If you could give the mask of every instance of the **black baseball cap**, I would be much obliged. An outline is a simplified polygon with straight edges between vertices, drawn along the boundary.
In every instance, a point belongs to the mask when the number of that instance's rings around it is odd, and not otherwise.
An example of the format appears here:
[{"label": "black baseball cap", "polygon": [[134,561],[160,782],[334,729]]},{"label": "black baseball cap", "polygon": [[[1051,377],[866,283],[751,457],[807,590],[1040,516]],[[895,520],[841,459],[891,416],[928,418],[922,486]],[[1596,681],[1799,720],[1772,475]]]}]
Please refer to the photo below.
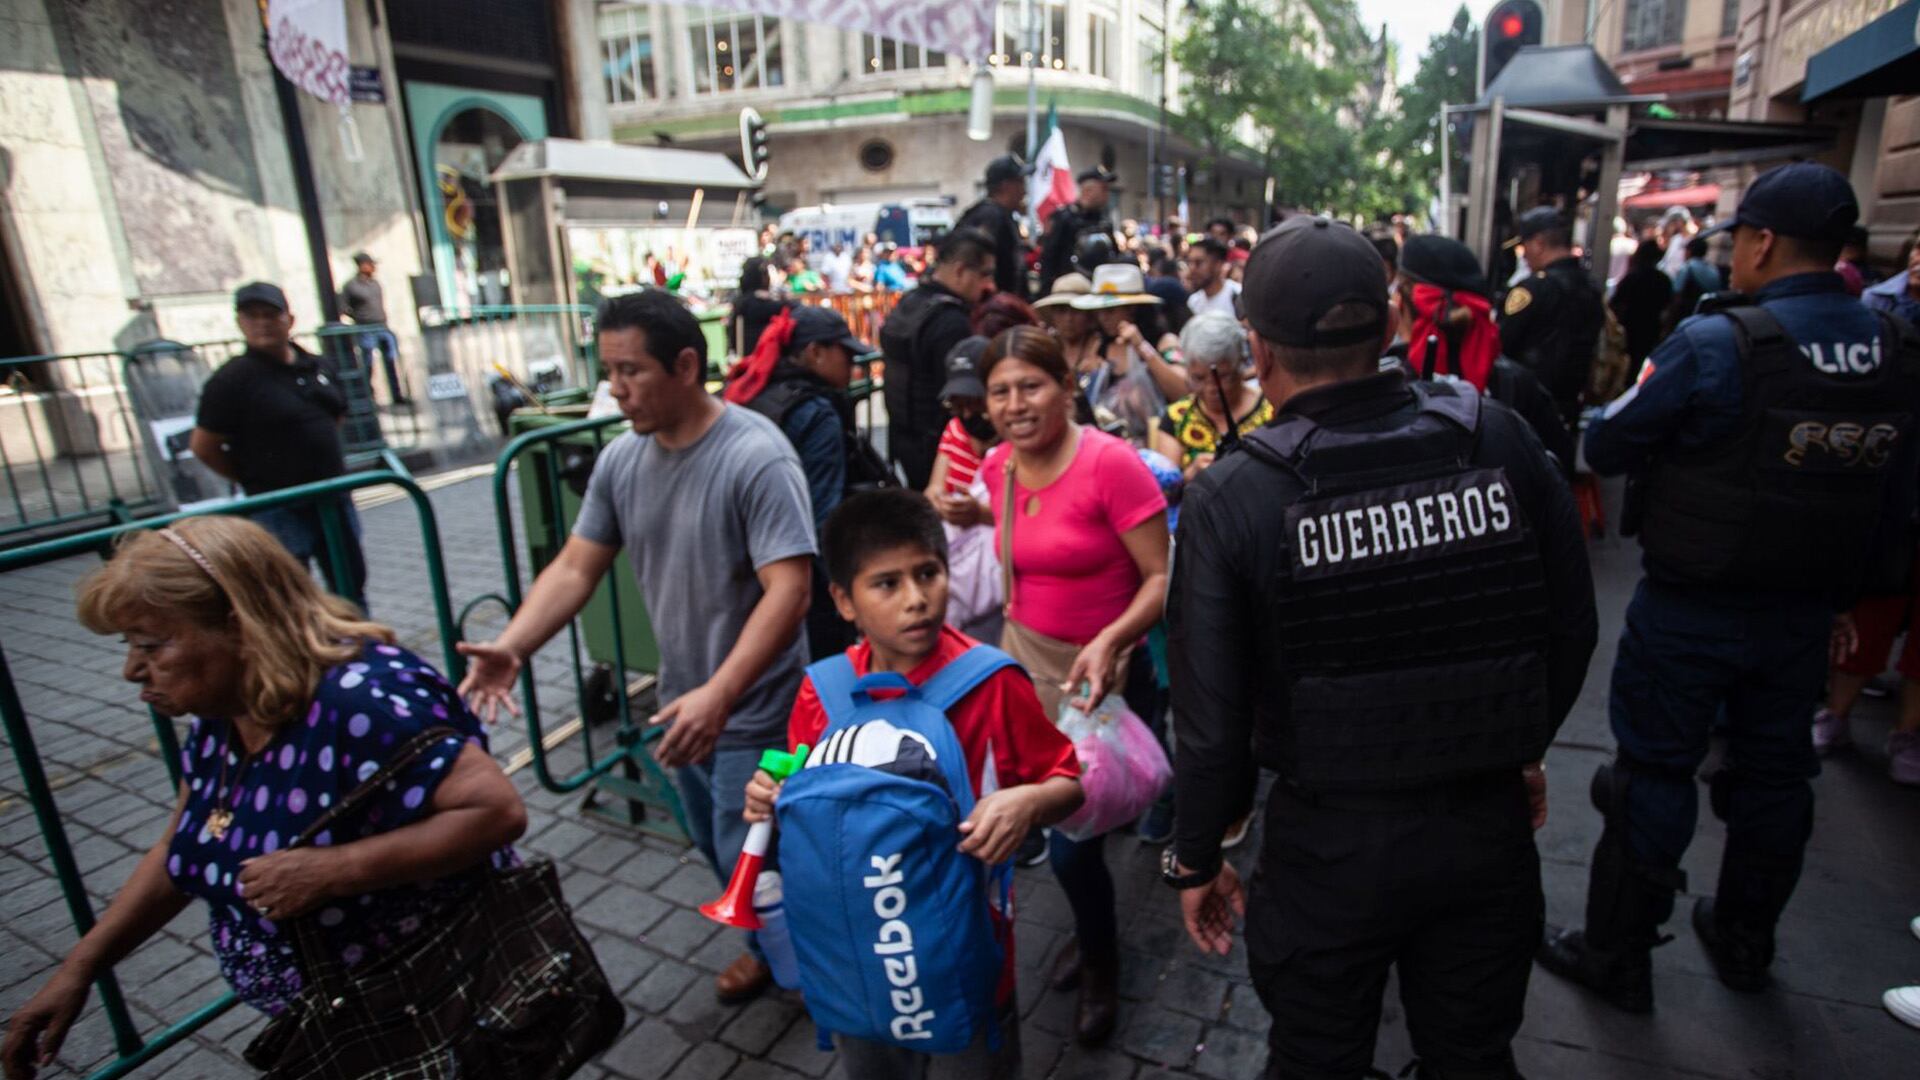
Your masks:
[{"label": "black baseball cap", "polygon": [[855,356],[867,355],[875,351],[871,346],[854,336],[845,320],[836,312],[828,308],[808,305],[798,305],[792,311],[794,327],[789,346],[794,350],[816,343],[830,343],[842,345]]},{"label": "black baseball cap", "polygon": [[1018,155],[1008,154],[993,159],[986,167],[984,181],[989,189],[1005,181],[1026,177],[1029,167]]},{"label": "black baseball cap", "polygon": [[234,294],[234,305],[236,310],[251,304],[265,304],[273,307],[282,312],[291,310],[282,288],[267,282],[256,281],[240,286]]},{"label": "black baseball cap", "polygon": [[1400,252],[1398,264],[1400,271],[1413,280],[1451,291],[1472,293],[1484,297],[1490,296],[1489,287],[1478,261],[1465,243],[1437,234],[1409,236]]},{"label": "black baseball cap", "polygon": [[1116,182],[1118,178],[1116,173],[1102,165],[1095,165],[1079,172],[1075,178],[1077,183],[1083,183],[1092,180],[1098,180],[1110,185]]},{"label": "black baseball cap", "polygon": [[946,380],[938,394],[942,401],[954,398],[986,398],[986,389],[979,373],[979,364],[990,341],[985,337],[976,335],[963,339],[955,344],[945,358]]},{"label": "black baseball cap", "polygon": [[1503,246],[1512,247],[1542,232],[1555,229],[1569,229],[1567,217],[1560,211],[1552,207],[1543,207],[1532,208],[1521,215],[1516,221],[1514,236]]},{"label": "black baseball cap", "polygon": [[[1261,337],[1278,344],[1310,348],[1352,345],[1382,339],[1388,318],[1387,282],[1381,271],[1381,258],[1368,239],[1350,226],[1324,217],[1300,214],[1291,217],[1262,236],[1245,265],[1241,300],[1247,321]],[[1360,325],[1317,331],[1316,326],[1334,308],[1349,302],[1371,308],[1374,316]]]},{"label": "black baseball cap", "polygon": [[363,251],[353,253],[352,260],[355,264],[366,263],[376,263],[375,259],[370,253]]},{"label": "black baseball cap", "polygon": [[1845,243],[1859,216],[1859,207],[1852,186],[1843,174],[1825,165],[1811,162],[1795,162],[1769,171],[1756,178],[1745,191],[1735,215],[1699,235],[1708,236],[1730,230],[1739,225],[1770,230],[1781,235]]}]

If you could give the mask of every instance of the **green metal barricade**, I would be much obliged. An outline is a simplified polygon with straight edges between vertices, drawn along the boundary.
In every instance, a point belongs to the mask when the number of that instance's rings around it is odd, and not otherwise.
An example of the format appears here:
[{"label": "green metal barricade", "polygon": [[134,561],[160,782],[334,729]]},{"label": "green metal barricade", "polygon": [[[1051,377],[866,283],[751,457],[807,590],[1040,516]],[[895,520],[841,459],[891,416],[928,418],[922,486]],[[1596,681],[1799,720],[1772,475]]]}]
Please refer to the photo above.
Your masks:
[{"label": "green metal barricade", "polygon": [[[392,452],[383,452],[379,470],[351,474],[225,504],[216,512],[241,515],[284,506],[310,504],[320,509],[325,543],[324,569],[335,593],[347,593],[348,574],[345,547],[350,528],[343,512],[341,497],[361,488],[392,486],[402,489],[415,505],[425,548],[426,564],[448,678],[456,684],[464,677],[465,663],[455,648],[457,622],[449,596],[436,518],[427,496]],[[77,935],[83,936],[95,925],[95,914],[4,651],[0,645],[0,717]],[[95,980],[118,1057],[90,1078],[100,1080],[123,1076],[172,1047],[236,1003],[229,992],[147,1037],[137,1027],[111,968]],[[130,532],[161,527],[194,514],[180,513],[86,532],[0,552],[0,574],[88,553],[106,554],[117,539]],[[179,744],[172,720],[151,712],[160,755],[176,788],[181,780]]]},{"label": "green metal barricade", "polygon": [[[643,724],[635,701],[648,698],[660,660],[652,629],[628,564],[618,561],[567,630],[567,650],[581,715],[550,728],[542,719],[532,659],[522,667],[521,686],[532,764],[541,786],[557,793],[586,790],[585,810],[678,843],[691,842],[676,787],[647,749],[663,731]],[[530,561],[529,581],[556,556],[568,537],[595,460],[624,422],[619,415],[588,420],[521,411],[513,416],[518,433],[498,455],[493,485],[506,592],[476,598],[461,614],[462,623],[481,604],[491,602],[517,613],[523,597],[511,495],[517,474]],[[548,752],[577,733],[585,763],[570,775],[557,775]],[[601,722],[616,722],[610,738],[595,734]],[[582,645],[597,667],[590,671],[581,661]]]}]

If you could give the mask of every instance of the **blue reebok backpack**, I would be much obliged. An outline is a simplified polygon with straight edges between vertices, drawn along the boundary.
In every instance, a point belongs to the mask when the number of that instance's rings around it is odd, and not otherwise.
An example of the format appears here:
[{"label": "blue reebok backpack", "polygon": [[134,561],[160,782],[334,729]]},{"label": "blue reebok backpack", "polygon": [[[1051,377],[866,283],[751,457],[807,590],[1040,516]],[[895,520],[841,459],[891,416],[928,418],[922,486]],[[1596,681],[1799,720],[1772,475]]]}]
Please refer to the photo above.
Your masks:
[{"label": "blue reebok backpack", "polygon": [[[807,671],[829,721],[806,766],[786,781],[776,804],[787,923],[794,944],[806,1005],[819,1030],[820,1047],[830,1050],[833,1033],[933,1054],[961,1053],[984,1031],[996,1049],[1002,1036],[995,1025],[995,993],[1004,957],[990,922],[989,901],[1006,907],[1012,864],[989,867],[960,851],[958,827],[975,806],[964,751],[945,712],[990,675],[1017,662],[999,649],[977,644],[917,688],[897,672],[874,673],[857,679],[845,654],[814,663]],[[879,765],[854,763],[878,750],[889,760]],[[898,697],[874,699],[874,690],[900,690]]]}]

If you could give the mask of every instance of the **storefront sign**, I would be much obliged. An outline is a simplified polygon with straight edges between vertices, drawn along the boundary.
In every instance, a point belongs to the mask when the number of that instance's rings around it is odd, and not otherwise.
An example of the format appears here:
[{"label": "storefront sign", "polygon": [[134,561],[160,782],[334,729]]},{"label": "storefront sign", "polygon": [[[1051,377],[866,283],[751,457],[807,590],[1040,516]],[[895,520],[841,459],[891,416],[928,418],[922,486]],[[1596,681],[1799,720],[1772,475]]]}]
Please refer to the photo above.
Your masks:
[{"label": "storefront sign", "polygon": [[1786,27],[1779,37],[1770,79],[1773,93],[1778,94],[1804,78],[1806,65],[1811,56],[1898,6],[1904,0],[1831,0],[1827,3],[1807,9],[1806,14]]}]

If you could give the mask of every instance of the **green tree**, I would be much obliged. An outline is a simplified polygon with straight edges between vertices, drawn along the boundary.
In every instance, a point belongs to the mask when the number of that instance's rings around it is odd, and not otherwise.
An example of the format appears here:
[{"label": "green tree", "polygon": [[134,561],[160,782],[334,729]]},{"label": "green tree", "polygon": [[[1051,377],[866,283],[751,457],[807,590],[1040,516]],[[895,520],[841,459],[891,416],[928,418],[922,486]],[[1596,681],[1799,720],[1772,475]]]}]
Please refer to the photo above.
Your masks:
[{"label": "green tree", "polygon": [[[1400,88],[1395,110],[1374,128],[1380,149],[1378,185],[1402,202],[1396,209],[1424,211],[1438,193],[1441,171],[1440,111],[1445,104],[1468,104],[1474,100],[1474,84],[1480,33],[1463,4],[1446,31],[1431,37],[1412,80]],[[1465,149],[1457,131],[1451,135],[1455,178],[1464,178]]]},{"label": "green tree", "polygon": [[1216,156],[1243,145],[1264,154],[1281,203],[1336,209],[1349,204],[1366,165],[1359,132],[1368,118],[1359,109],[1369,62],[1379,60],[1379,48],[1361,29],[1354,0],[1204,0],[1190,10],[1186,33],[1174,44],[1173,55],[1188,79],[1179,101],[1183,129]]}]

